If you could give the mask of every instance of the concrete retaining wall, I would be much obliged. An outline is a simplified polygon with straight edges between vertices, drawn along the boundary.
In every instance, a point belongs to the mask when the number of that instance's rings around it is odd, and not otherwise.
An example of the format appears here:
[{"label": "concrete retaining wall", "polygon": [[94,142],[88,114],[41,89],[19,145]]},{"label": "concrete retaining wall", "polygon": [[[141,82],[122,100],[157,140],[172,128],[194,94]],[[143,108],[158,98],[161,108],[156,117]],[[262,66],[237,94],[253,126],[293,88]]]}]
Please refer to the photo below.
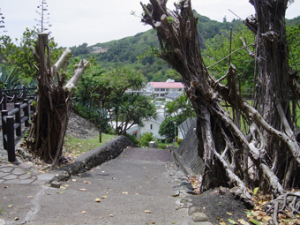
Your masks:
[{"label": "concrete retaining wall", "polygon": [[103,145],[87,152],[83,154],[76,158],[75,162],[65,166],[55,171],[59,174],[49,182],[64,180],[68,180],[70,176],[75,174],[82,173],[91,169],[107,161],[115,158],[121,154],[126,147],[131,146],[135,146],[127,137],[123,136],[119,136],[107,142]]},{"label": "concrete retaining wall", "polygon": [[194,130],[194,126],[192,126],[187,133],[186,137],[182,142],[177,150],[173,151],[173,155],[174,159],[178,162],[181,168],[186,175],[190,175],[203,174],[204,163],[202,158],[199,157],[198,152],[198,141],[197,136]]}]

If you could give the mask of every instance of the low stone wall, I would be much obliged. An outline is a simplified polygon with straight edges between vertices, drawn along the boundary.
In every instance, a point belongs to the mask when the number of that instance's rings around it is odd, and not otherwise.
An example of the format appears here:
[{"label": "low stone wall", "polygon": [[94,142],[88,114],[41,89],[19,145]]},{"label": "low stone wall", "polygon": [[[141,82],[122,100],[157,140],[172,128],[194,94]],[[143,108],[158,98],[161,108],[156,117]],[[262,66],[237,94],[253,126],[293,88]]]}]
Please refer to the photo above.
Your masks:
[{"label": "low stone wall", "polygon": [[123,151],[123,150],[129,146],[135,146],[127,137],[123,136],[119,136],[107,142],[103,145],[87,152],[83,154],[76,158],[75,162],[67,165],[53,172],[56,172],[59,174],[51,180],[50,183],[54,181],[68,180],[70,176],[75,174],[82,173],[91,169],[105,162],[115,158],[119,156]]}]

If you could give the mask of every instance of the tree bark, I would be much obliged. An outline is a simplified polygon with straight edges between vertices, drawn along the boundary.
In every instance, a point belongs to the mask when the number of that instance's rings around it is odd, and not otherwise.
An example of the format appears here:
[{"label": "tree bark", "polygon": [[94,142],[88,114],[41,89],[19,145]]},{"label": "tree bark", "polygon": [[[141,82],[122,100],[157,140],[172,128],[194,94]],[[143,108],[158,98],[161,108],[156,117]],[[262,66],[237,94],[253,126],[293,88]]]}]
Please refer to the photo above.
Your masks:
[{"label": "tree bark", "polygon": [[[38,85],[36,107],[36,111],[33,116],[32,123],[29,134],[26,140],[27,142],[27,146],[33,154],[48,163],[52,163],[53,168],[58,162],[62,154],[63,142],[68,122],[71,106],[71,98],[73,91],[85,69],[87,68],[88,64],[87,60],[82,60],[74,71],[74,75],[63,87],[64,80],[64,76],[60,76],[59,72],[62,67],[65,68],[68,60],[71,56],[71,52],[69,49],[65,50],[59,60],[58,60],[51,69],[50,56],[50,52],[48,44],[48,34],[43,33],[39,35],[34,55],[38,64],[38,68],[37,77]],[[55,76],[57,76],[57,82],[55,82]]]},{"label": "tree bark", "polygon": [[[259,70],[257,78],[255,107],[250,106],[242,97],[238,91],[236,83],[236,70],[234,65],[230,65],[227,73],[221,80],[227,79],[228,83],[224,85],[210,75],[202,59],[197,26],[198,21],[193,15],[191,0],[184,0],[175,5],[176,10],[172,11],[167,9],[165,0],[150,0],[150,5],[141,4],[144,10],[143,22],[150,25],[156,30],[160,46],[159,57],[167,62],[180,73],[183,79],[186,93],[190,99],[197,116],[198,153],[204,160],[205,164],[204,173],[200,175],[202,190],[221,185],[230,187],[237,186],[239,190],[239,195],[247,201],[251,203],[251,194],[247,193],[247,188],[260,186],[261,189],[270,190],[276,197],[285,193],[281,182],[286,177],[288,182],[292,176],[297,176],[297,181],[294,185],[299,186],[299,175],[295,166],[289,164],[294,160],[299,167],[300,161],[300,149],[294,133],[295,128],[292,122],[292,117],[289,107],[290,101],[289,92],[292,87],[294,94],[299,96],[299,88],[295,79],[290,81],[287,55],[288,51],[285,33],[285,23],[284,16],[288,0],[268,1],[253,0],[249,2],[254,5],[258,15],[245,21],[251,30],[257,33],[256,44],[258,52],[250,54],[257,59]],[[243,132],[238,125],[222,107],[221,101],[225,101],[236,111],[236,115],[241,115],[249,128],[247,132]],[[249,168],[248,162],[253,164],[252,169]],[[287,172],[282,168],[288,168]],[[285,187],[289,184],[285,183]]]}]

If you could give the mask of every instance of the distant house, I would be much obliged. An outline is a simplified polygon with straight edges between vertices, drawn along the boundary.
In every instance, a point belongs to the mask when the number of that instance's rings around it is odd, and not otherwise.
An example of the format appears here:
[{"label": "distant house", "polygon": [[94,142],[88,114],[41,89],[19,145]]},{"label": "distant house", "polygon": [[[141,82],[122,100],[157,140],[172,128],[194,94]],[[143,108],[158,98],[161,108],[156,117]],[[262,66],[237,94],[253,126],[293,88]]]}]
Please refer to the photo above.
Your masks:
[{"label": "distant house", "polygon": [[182,93],[184,89],[184,87],[182,83],[180,82],[173,82],[175,81],[170,79],[165,82],[149,82],[147,85],[146,90],[147,90],[152,93],[152,97],[153,96],[156,98],[164,98],[170,93]]},{"label": "distant house", "polygon": [[165,119],[164,114],[164,110],[160,109],[159,111],[158,109],[157,117],[156,119],[152,118],[147,120],[143,120],[143,127],[139,127],[137,135],[138,138],[140,138],[143,133],[149,132],[153,133],[153,136],[159,139],[165,139],[165,137],[164,136],[160,136],[158,132],[161,124]]},{"label": "distant house", "polygon": [[171,93],[177,93],[180,95],[184,90],[184,85],[180,82],[175,82],[174,80],[170,79],[169,79],[165,82],[149,82],[146,86],[146,87],[140,90],[127,89],[126,93],[138,93],[145,96],[151,96],[154,98],[166,98],[167,95]]},{"label": "distant house", "polygon": [[102,48],[98,46],[94,46],[93,48],[92,46],[92,53],[103,53],[107,52],[108,48]]}]

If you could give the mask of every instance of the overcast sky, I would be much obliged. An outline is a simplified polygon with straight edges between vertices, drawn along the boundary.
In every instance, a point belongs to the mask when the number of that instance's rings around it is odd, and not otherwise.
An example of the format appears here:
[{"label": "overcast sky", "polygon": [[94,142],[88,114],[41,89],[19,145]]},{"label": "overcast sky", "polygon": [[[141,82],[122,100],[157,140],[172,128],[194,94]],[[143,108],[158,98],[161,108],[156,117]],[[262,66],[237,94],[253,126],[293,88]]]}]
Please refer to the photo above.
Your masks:
[{"label": "overcast sky", "polygon": [[[73,46],[77,46],[85,42],[91,45],[119,39],[146,31],[152,27],[141,24],[139,16],[143,13],[139,2],[148,3],[148,0],[47,0],[50,18],[52,37],[54,37],[59,46],[69,47]],[[38,0],[0,0],[1,11],[5,17],[6,34],[13,38],[21,38],[22,34],[26,27],[33,28],[37,22],[33,19],[40,19],[36,11],[40,1]],[[254,9],[247,0],[192,0],[192,7],[200,14],[221,22],[225,16],[228,22],[237,17],[228,10],[229,9],[243,19],[254,13]],[[300,0],[297,0],[288,8],[286,17],[290,19],[300,15]],[[173,4],[174,0],[168,2],[170,9],[174,9]],[[133,10],[137,16],[130,15]]]}]

